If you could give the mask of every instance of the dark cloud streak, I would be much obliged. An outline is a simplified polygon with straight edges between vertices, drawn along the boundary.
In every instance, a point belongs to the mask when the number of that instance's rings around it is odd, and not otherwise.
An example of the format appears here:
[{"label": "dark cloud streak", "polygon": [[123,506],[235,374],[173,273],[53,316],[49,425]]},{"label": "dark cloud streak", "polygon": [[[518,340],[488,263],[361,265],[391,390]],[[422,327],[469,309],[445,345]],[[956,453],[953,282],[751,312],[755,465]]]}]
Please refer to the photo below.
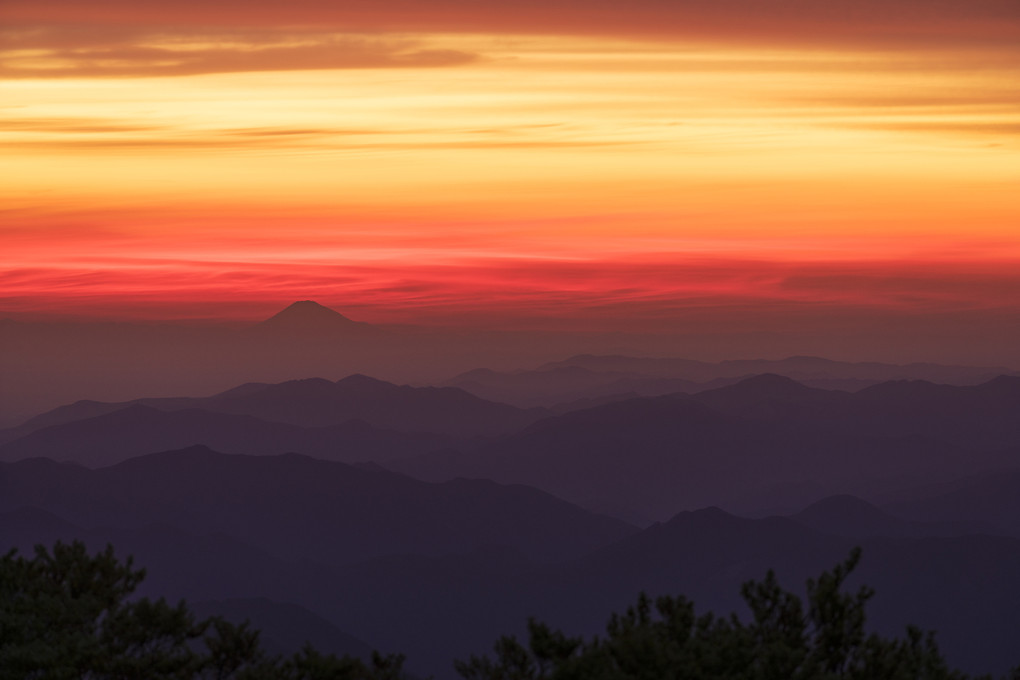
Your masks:
[{"label": "dark cloud streak", "polygon": [[520,0],[512,4],[496,0],[347,0],[294,0],[284,3],[261,0],[178,0],[172,3],[125,0],[5,0],[2,11],[9,23],[17,21],[50,22],[55,17],[78,24],[236,26],[240,16],[249,26],[317,26],[350,32],[462,32],[679,38],[828,46],[837,45],[935,46],[939,48],[1005,46],[1015,50],[1020,34],[1020,4],[1013,0],[795,0],[634,0],[626,3],[588,0]]},{"label": "dark cloud streak", "polygon": [[245,31],[206,33],[151,28],[134,30],[101,28],[93,35],[75,28],[59,25],[8,28],[0,34],[0,76],[8,78],[35,78],[113,76],[179,76],[231,72],[379,68],[409,68],[459,66],[477,61],[480,55],[458,50],[429,48],[412,41],[338,35],[312,31],[295,32],[285,31],[270,36],[263,31]]}]

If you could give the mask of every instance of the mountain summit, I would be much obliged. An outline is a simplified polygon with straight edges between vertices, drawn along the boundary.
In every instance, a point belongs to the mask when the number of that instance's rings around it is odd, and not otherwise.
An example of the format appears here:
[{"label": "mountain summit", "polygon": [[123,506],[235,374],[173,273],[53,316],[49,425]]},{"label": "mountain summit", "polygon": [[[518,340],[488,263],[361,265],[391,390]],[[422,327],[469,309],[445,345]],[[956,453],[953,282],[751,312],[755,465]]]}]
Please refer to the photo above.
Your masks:
[{"label": "mountain summit", "polygon": [[256,325],[257,329],[268,331],[304,333],[315,333],[345,331],[364,331],[373,328],[368,324],[351,320],[340,313],[311,300],[305,300],[293,303],[278,313],[266,320]]}]

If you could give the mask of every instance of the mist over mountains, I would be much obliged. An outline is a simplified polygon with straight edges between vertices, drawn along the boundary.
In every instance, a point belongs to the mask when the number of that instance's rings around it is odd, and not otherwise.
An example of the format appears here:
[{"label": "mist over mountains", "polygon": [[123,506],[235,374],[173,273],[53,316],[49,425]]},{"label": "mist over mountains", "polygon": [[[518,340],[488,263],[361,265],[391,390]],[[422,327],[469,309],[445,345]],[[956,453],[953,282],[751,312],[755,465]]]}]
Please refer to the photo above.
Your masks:
[{"label": "mist over mountains", "polygon": [[[865,555],[855,581],[877,588],[870,626],[891,635],[910,623],[935,630],[949,662],[971,671],[1000,673],[1018,662],[1014,638],[1020,622],[1020,377],[1006,368],[835,361],[807,356],[717,361],[563,351],[564,360],[455,366],[502,351],[409,331],[372,327],[305,300],[252,327],[230,329],[100,328],[76,337],[78,352],[54,328],[0,332],[4,343],[27,360],[14,370],[4,364],[4,404],[13,402],[23,381],[66,372],[69,381],[25,402],[25,415],[0,432],[0,551],[79,538],[95,549],[109,542],[149,570],[144,593],[187,598],[206,612],[253,620],[283,654],[311,639],[323,649],[365,656],[370,648],[406,653],[413,673],[452,678],[451,659],[483,652],[499,634],[519,632],[530,615],[577,634],[598,634],[609,612],[630,605],[639,591],[688,595],[701,611],[742,612],[738,584],[774,568],[786,585],[796,586],[862,545]],[[183,367],[223,383],[263,360],[268,367],[204,392],[191,379],[163,380]],[[392,377],[440,346],[430,380]],[[87,396],[27,412],[28,407],[72,392]],[[373,362],[391,372],[372,376]]]},{"label": "mist over mountains", "polygon": [[[773,337],[764,334],[719,338],[690,329],[688,334],[553,332],[513,329],[488,331],[438,327],[369,325],[308,300],[295,303],[268,319],[251,324],[34,321],[0,320],[0,427],[12,427],[35,415],[80,400],[120,402],[145,397],[216,394],[246,382],[276,383],[315,377],[332,380],[359,373],[394,383],[460,387],[483,398],[527,408],[615,396],[654,396],[681,391],[690,392],[766,372],[781,374],[821,388],[855,389],[891,379],[922,379],[951,384],[975,384],[1012,371],[1007,367],[983,364],[976,367],[922,363],[841,362],[806,356],[800,350],[828,346],[815,338],[784,334]],[[726,360],[735,355],[789,357],[785,359]],[[711,361],[677,358],[690,353],[721,358]]]},{"label": "mist over mountains", "polygon": [[119,411],[129,406],[140,406],[165,412],[196,410],[259,418],[302,427],[328,427],[358,420],[373,426],[398,430],[465,435],[503,432],[517,429],[538,419],[543,413],[537,410],[530,412],[503,404],[485,401],[455,388],[444,388],[399,386],[362,375],[352,375],[335,382],[319,378],[290,381],[278,384],[248,383],[210,397],[145,398],[119,403],[84,401],[62,407],[29,420],[20,431],[28,431]]},{"label": "mist over mountains", "polygon": [[883,382],[908,379],[963,385],[977,384],[1006,373],[1006,369],[918,364],[901,365],[872,362],[840,362],[816,357],[796,356],[778,360],[728,360],[714,363],[680,358],[657,358],[616,355],[578,355],[567,359],[548,363],[535,369],[499,372],[486,369],[474,369],[445,382],[486,398],[524,406],[554,406],[582,399],[620,398],[627,396],[659,396],[677,392],[692,393],[732,384],[750,376],[771,373],[789,377],[807,386],[833,390],[854,391]]},{"label": "mist over mountains", "polygon": [[[432,480],[458,475],[483,476],[503,481],[532,484],[580,504],[639,521],[659,520],[676,512],[714,504],[745,512],[802,505],[826,495],[846,492],[881,498],[906,486],[952,479],[959,475],[1016,464],[1020,433],[1015,416],[1020,380],[1005,377],[974,387],[945,386],[931,399],[929,383],[885,384],[855,393],[809,388],[781,376],[762,375],[722,388],[696,393],[629,399],[548,418],[479,450],[456,452],[445,451],[391,463],[394,468]],[[903,399],[917,400],[897,410],[889,402],[889,391],[906,392]]]}]

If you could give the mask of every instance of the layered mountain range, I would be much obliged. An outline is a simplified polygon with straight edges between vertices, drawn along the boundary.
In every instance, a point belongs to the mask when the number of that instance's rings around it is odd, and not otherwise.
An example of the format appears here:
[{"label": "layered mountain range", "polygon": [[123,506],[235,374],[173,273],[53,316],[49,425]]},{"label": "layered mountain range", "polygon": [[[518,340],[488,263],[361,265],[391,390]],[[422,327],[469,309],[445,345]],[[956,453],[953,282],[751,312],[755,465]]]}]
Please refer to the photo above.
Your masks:
[{"label": "layered mountain range", "polygon": [[35,414],[82,399],[121,402],[144,396],[213,394],[247,381],[275,383],[315,376],[335,378],[359,372],[398,383],[460,387],[480,397],[524,408],[592,405],[602,399],[698,391],[762,373],[778,373],[816,387],[851,390],[894,379],[920,379],[949,384],[976,384],[1011,371],[1001,365],[967,366],[926,363],[905,364],[839,361],[807,356],[770,359],[707,361],[670,356],[680,347],[701,347],[699,354],[718,354],[722,351],[695,331],[680,337],[631,333],[592,334],[539,332],[520,329],[489,331],[427,326],[391,326],[368,324],[304,299],[257,323],[187,323],[0,320],[0,427],[11,427]]},{"label": "layered mountain range", "polygon": [[904,487],[943,483],[1017,464],[1020,447],[1020,377],[1001,376],[979,385],[959,386],[917,381],[890,381],[852,392],[807,387],[786,377],[766,374],[698,393],[628,398],[558,414],[538,408],[524,409],[482,399],[457,388],[399,386],[357,374],[335,382],[315,378],[276,384],[247,384],[210,397],[141,399],[120,403],[80,402],[41,415],[0,434],[0,461],[45,456],[93,467],[114,464],[137,455],[203,444],[226,453],[261,455],[295,453],[333,461],[379,464],[430,482],[470,477],[531,485],[588,508],[642,524],[662,519],[682,510],[714,505],[750,514],[802,505],[829,494],[850,493],[891,502]]},{"label": "layered mountain range", "polygon": [[[499,634],[519,632],[530,615],[577,634],[598,634],[610,613],[632,604],[638,592],[682,594],[694,600],[699,611],[742,612],[738,586],[772,568],[789,589],[844,558],[855,544],[863,547],[864,560],[852,584],[868,583],[879,591],[870,608],[869,626],[885,634],[901,634],[908,622],[935,629],[950,662],[973,671],[1001,671],[1016,662],[1014,632],[1020,625],[1019,538],[975,531],[975,527],[905,520],[852,497],[828,498],[789,517],[741,518],[715,508],[682,513],[641,530],[535,496],[535,492],[489,484],[476,491],[440,484],[426,504],[462,512],[474,502],[493,509],[470,512],[477,522],[474,534],[448,515],[422,514],[423,505],[386,496],[352,511],[366,496],[336,502],[351,489],[334,487],[333,478],[297,473],[309,462],[296,457],[234,457],[194,450],[142,457],[98,475],[66,465],[25,462],[0,466],[4,503],[0,516],[0,548],[30,549],[33,544],[78,538],[97,549],[108,542],[149,568],[143,593],[189,598],[207,611],[251,618],[269,630],[282,631],[298,617],[303,637],[325,641],[330,648],[363,653],[358,644],[408,653],[413,671],[451,678],[451,660],[484,650]],[[237,469],[261,470],[267,462],[286,495],[266,489],[275,486]],[[172,457],[195,472],[186,479],[167,475],[166,465]],[[123,504],[128,492],[112,490],[130,472],[136,500]],[[362,536],[382,531],[386,548],[367,550]],[[230,483],[207,469],[223,465],[233,469]],[[205,497],[214,486],[227,503]]]},{"label": "layered mountain range", "polygon": [[[631,605],[639,592],[687,595],[704,611],[743,613],[739,584],[773,568],[788,588],[842,560],[854,546],[863,546],[864,559],[851,584],[876,587],[868,625],[885,634],[899,634],[908,622],[935,630],[950,663],[975,672],[1000,672],[1017,663],[1015,637],[1020,618],[1020,378],[1004,369],[920,364],[847,363],[810,357],[716,362],[603,354],[583,354],[521,370],[486,368],[407,385],[357,373],[248,382],[201,397],[160,389],[154,397],[75,401],[0,431],[0,551],[80,538],[95,549],[110,543],[149,570],[143,594],[188,598],[204,616],[217,613],[261,627],[272,650],[288,654],[310,640],[323,650],[367,656],[371,648],[407,654],[414,674],[452,678],[451,660],[482,652],[502,633],[521,633],[529,615],[574,634],[598,634],[610,612]],[[223,331],[222,344],[264,359],[300,346],[310,367],[339,352],[377,352],[384,357],[409,347],[404,330],[371,328],[306,300],[253,327]],[[211,350],[202,360],[213,373],[223,355]],[[146,359],[129,354],[125,370]]]}]

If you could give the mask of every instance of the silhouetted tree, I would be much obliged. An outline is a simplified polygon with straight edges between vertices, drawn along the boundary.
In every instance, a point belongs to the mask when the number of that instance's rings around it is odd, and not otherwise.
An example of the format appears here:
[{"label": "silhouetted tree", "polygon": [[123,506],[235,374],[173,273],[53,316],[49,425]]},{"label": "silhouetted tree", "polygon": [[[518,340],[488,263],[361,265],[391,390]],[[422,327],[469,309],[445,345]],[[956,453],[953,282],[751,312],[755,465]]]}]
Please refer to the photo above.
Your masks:
[{"label": "silhouetted tree", "polygon": [[711,614],[696,615],[692,602],[683,597],[659,597],[654,603],[644,594],[623,614],[611,615],[604,638],[585,639],[567,636],[533,619],[529,620],[527,647],[512,636],[504,636],[495,643],[493,657],[478,657],[456,662],[456,670],[467,680],[957,680],[968,676],[947,667],[932,635],[909,626],[903,639],[888,639],[865,631],[865,605],[874,593],[865,586],[854,592],[844,592],[843,585],[861,557],[856,548],[844,562],[807,583],[807,607],[797,595],[783,590],[771,570],[761,582],[750,581],[741,588],[751,614],[747,623],[734,614],[725,619]]},{"label": "silhouetted tree", "polygon": [[[493,657],[477,657],[454,663],[459,674],[469,680],[964,680],[968,676],[947,667],[932,635],[909,626],[903,638],[888,639],[865,631],[865,605],[874,593],[867,586],[850,593],[842,588],[861,557],[856,548],[847,560],[807,583],[807,603],[780,587],[774,573],[744,585],[741,592],[751,611],[746,623],[737,616],[696,615],[693,603],[683,597],[661,597],[653,601],[642,593],[635,605],[609,619],[606,637],[574,638],[534,620],[529,620],[527,647],[510,635],[496,640]],[[360,659],[321,654],[309,646],[289,657],[268,656],[259,642],[259,631],[215,617],[198,621],[185,604],[131,597],[145,575],[129,558],[121,563],[111,547],[91,556],[82,543],[56,544],[51,552],[40,545],[31,559],[13,551],[0,558],[0,680],[401,680],[404,657],[374,654],[368,665]],[[1020,680],[1019,668],[1011,673],[1011,680]]]},{"label": "silhouetted tree", "polygon": [[111,547],[91,556],[83,543],[57,543],[51,551],[40,545],[31,559],[11,551],[0,559],[0,680],[397,680],[402,677],[403,657],[374,655],[370,665],[355,658],[324,655],[309,647],[289,658],[267,656],[260,643],[259,632],[245,624],[235,625],[217,617],[198,621],[183,602],[171,606],[165,599],[130,598],[146,574],[143,569],[134,569],[131,557],[121,563]]}]

